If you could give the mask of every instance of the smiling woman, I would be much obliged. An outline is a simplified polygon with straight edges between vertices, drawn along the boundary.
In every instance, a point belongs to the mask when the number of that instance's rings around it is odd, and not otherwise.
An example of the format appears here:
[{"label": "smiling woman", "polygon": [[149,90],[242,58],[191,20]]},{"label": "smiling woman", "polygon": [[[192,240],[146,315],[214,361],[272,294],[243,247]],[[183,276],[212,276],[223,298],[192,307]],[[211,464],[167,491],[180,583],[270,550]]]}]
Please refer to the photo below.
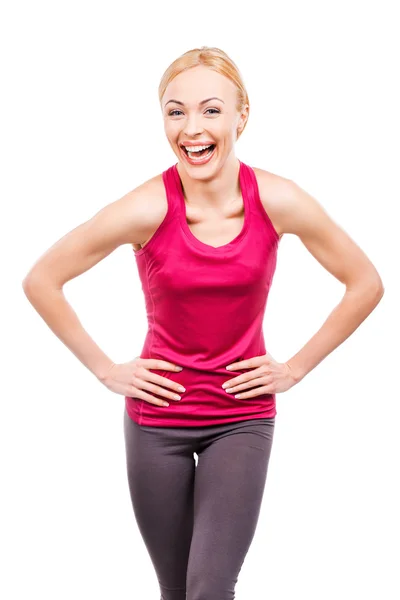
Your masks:
[{"label": "smiling woman", "polygon": [[[39,260],[23,282],[26,295],[55,333],[110,391],[124,396],[124,428],[128,479],[133,509],[157,575],[163,600],[207,599],[232,600],[241,567],[255,532],[264,491],[275,426],[276,395],[290,389],[351,334],[380,301],[384,288],[375,267],[353,240],[331,219],[322,206],[295,182],[244,163],[235,156],[235,144],[245,128],[249,117],[249,101],[241,74],[233,61],[221,49],[205,47],[188,51],[169,65],[160,82],[159,92],[165,135],[178,161],[108,206],[58,241]],[[62,293],[64,283],[89,269],[122,244],[132,244],[146,306],[148,329],[139,357],[125,363],[114,364],[89,337]],[[280,241],[285,233],[297,235],[315,258],[347,288],[344,297],[319,330],[297,354],[282,364],[267,351],[262,323],[276,267]]]}]

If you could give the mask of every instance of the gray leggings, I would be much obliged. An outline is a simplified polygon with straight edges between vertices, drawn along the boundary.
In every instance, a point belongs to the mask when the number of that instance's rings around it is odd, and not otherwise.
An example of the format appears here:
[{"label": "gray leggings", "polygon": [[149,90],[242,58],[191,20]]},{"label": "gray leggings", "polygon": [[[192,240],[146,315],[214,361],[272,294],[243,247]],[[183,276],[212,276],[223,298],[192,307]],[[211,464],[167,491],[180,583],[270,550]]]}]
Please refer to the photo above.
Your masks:
[{"label": "gray leggings", "polygon": [[[127,473],[131,500],[136,521],[154,567],[160,588],[161,600],[233,600],[238,576],[254,535],[260,511],[273,439],[275,417],[196,427],[162,427],[137,425],[124,410],[124,421]],[[194,452],[198,458],[196,466]]]}]

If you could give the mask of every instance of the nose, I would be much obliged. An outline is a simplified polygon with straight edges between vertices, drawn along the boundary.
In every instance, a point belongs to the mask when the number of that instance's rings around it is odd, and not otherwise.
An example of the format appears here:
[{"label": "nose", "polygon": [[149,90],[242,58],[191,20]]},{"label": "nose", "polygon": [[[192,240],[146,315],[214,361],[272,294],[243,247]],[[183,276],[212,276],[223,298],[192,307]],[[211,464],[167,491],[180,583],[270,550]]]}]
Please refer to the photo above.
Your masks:
[{"label": "nose", "polygon": [[196,135],[202,133],[203,131],[204,130],[198,117],[195,113],[191,116],[189,115],[186,121],[186,124],[184,128],[184,133],[187,137],[191,137]]}]

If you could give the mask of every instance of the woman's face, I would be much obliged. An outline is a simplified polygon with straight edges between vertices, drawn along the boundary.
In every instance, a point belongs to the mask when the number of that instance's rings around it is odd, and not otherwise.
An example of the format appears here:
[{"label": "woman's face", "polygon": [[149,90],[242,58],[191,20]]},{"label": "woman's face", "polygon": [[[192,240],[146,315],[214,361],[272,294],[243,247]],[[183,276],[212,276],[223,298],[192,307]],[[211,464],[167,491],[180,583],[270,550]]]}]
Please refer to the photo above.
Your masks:
[{"label": "woman's face", "polygon": [[[247,104],[242,114],[236,110],[237,90],[234,84],[226,77],[204,66],[197,66],[179,74],[168,85],[162,99],[162,107],[165,132],[169,143],[179,161],[191,177],[208,177],[213,173],[219,170],[227,159],[233,152],[238,128],[242,129],[247,118],[248,110]],[[194,154],[192,160],[185,150],[181,145],[194,145],[200,146],[213,144],[212,152],[208,149],[200,153],[201,159],[197,158],[199,154]]]}]

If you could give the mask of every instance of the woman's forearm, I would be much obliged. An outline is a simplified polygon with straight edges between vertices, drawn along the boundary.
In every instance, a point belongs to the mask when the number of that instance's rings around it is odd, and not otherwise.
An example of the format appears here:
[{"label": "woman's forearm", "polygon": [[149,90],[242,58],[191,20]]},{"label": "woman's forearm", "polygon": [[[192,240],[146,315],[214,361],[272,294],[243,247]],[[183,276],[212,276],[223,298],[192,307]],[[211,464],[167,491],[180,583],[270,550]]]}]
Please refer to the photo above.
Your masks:
[{"label": "woman's forearm", "polygon": [[340,303],[335,307],[317,333],[287,362],[296,380],[299,381],[314,368],[328,355],[352,334],[373,310],[382,298],[384,291],[382,286],[372,286],[368,288],[347,289]]},{"label": "woman's forearm", "polygon": [[75,312],[64,296],[63,290],[54,288],[50,283],[42,281],[23,281],[23,288],[28,300],[53,332],[68,348],[100,381],[113,364],[109,357],[103,352],[84,329]]}]

